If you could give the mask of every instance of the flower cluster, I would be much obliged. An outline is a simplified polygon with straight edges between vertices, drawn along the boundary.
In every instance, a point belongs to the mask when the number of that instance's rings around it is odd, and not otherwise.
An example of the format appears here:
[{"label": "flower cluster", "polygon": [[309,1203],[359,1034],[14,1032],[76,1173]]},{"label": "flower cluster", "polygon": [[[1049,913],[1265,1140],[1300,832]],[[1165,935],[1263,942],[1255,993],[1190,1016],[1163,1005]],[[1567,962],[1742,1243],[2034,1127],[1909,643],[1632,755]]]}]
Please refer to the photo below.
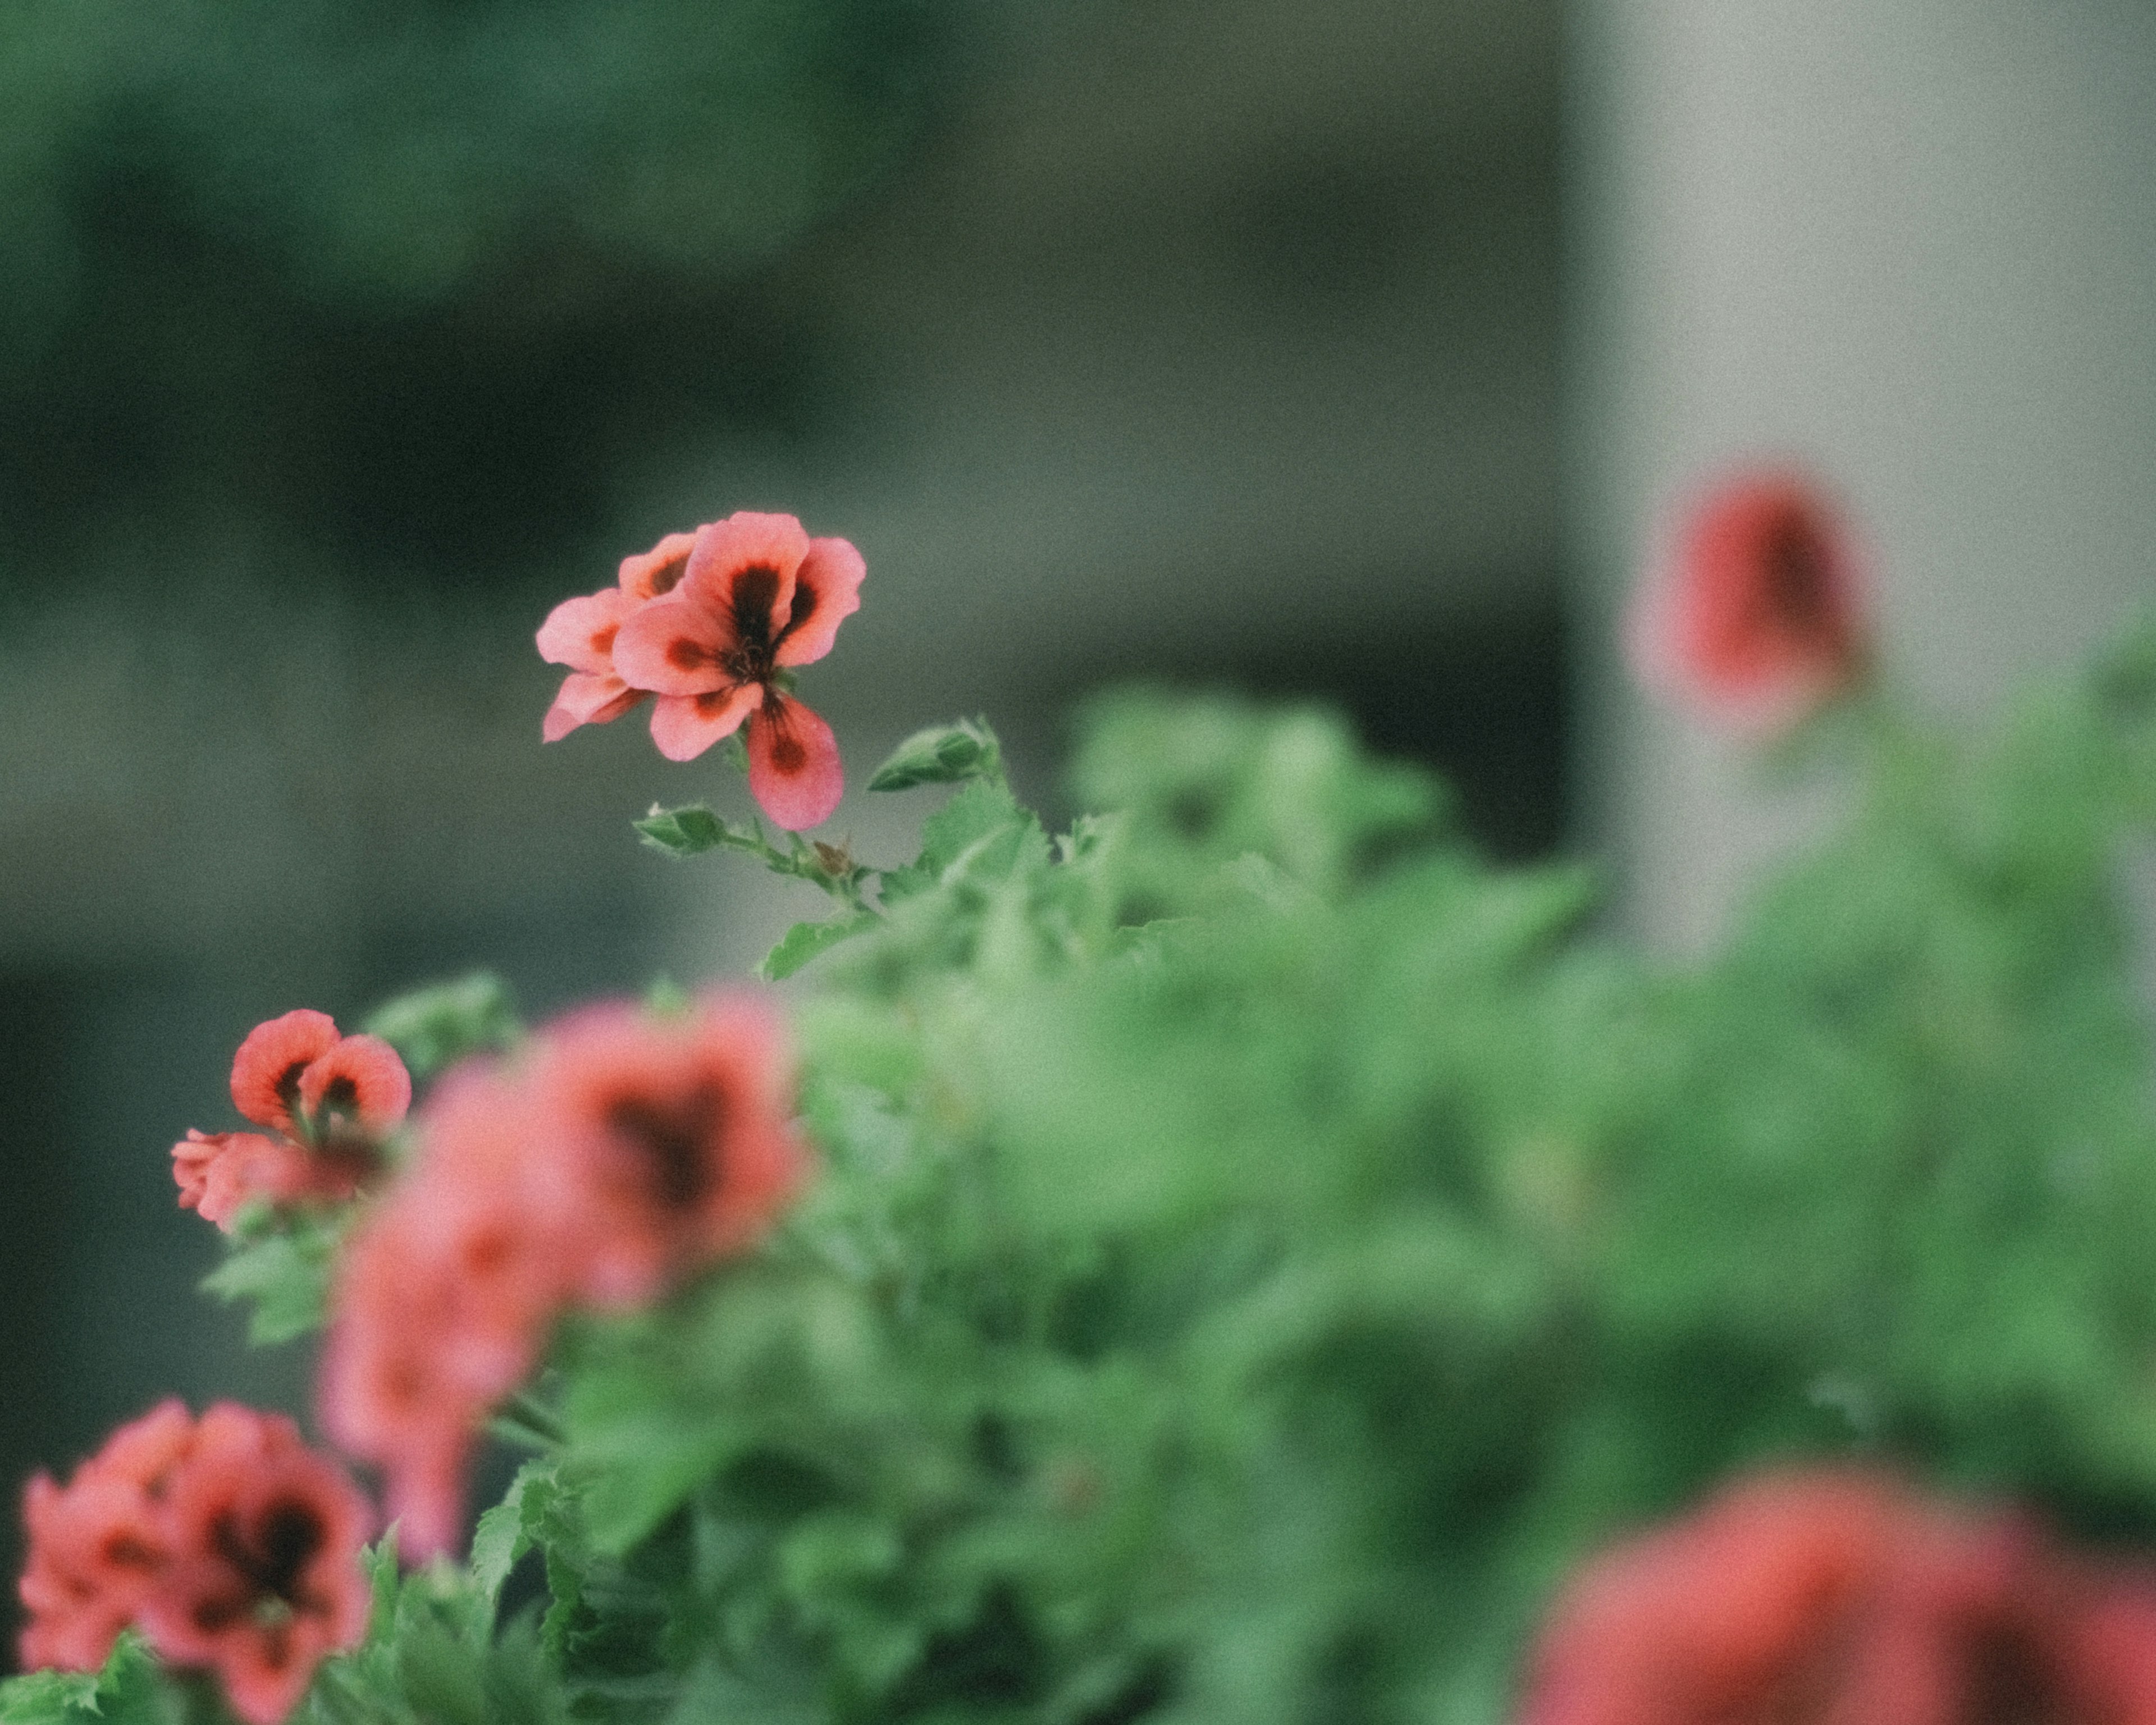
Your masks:
[{"label": "flower cluster", "polygon": [[571,1304],[619,1310],[649,1301],[714,1260],[753,1243],[800,1181],[806,1158],[788,1123],[791,1077],[775,1019],[752,999],[713,995],[679,1017],[659,1017],[625,1003],[589,1007],[536,1033],[514,1065],[471,1063],[446,1076],[421,1111],[421,1159],[352,1241],[337,1276],[321,1388],[324,1423],[348,1452],[382,1466],[403,1551],[420,1557],[445,1552],[458,1540],[467,1454],[483,1420],[533,1368],[557,1314]]},{"label": "flower cluster", "polygon": [[278,1204],[336,1201],[352,1197],[382,1165],[382,1143],[403,1118],[411,1101],[410,1076],[393,1048],[376,1036],[341,1034],[328,1014],[300,1009],[259,1025],[244,1039],[235,1057],[229,1083],[234,1102],[244,1117],[270,1132],[206,1134],[192,1130],[172,1151],[180,1204],[228,1230],[238,1210],[254,1199]]},{"label": "flower cluster", "polygon": [[95,1671],[131,1623],[168,1663],[215,1671],[234,1711],[249,1725],[277,1725],[300,1701],[322,1657],[357,1643],[367,1626],[371,1593],[357,1560],[372,1517],[365,1498],[335,1461],[308,1448],[290,1420],[231,1404],[213,1404],[198,1422],[175,1400],[116,1430],[99,1453],[80,1466],[64,1488],[44,1474],[30,1481],[24,1500],[30,1549],[18,1593],[30,1615],[19,1645],[23,1666]]},{"label": "flower cluster", "polygon": [[545,718],[542,734],[552,742],[585,723],[608,722],[655,696],[650,732],[669,760],[689,761],[745,725],[751,789],[761,806],[780,827],[803,830],[828,819],[843,794],[843,772],[835,738],[827,723],[791,695],[788,672],[830,652],[840,621],[857,609],[865,563],[853,546],[841,538],[810,538],[793,516],[741,511],[688,534],[668,534],[649,552],[624,559],[616,586],[561,603],[536,634],[542,658],[572,668]]},{"label": "flower cluster", "polygon": [[1869,658],[1856,552],[1838,514],[1813,483],[1793,474],[1771,473],[1736,480],[1707,495],[1684,521],[1671,553],[1640,588],[1630,619],[1629,645],[1635,668],[1646,683],[1749,732],[1768,733],[1786,728],[1862,677]]},{"label": "flower cluster", "polygon": [[1758,1478],[1734,1486],[1690,1518],[1620,1546],[1589,1565],[1565,1591],[1538,1647],[1521,1722],[1529,1725],[1957,1725],[2021,1718],[2082,1725],[2156,1718],[2156,1577],[2103,1570],[2060,1552],[2024,1517],[1956,1512],[1873,1473],[1825,1471]]}]

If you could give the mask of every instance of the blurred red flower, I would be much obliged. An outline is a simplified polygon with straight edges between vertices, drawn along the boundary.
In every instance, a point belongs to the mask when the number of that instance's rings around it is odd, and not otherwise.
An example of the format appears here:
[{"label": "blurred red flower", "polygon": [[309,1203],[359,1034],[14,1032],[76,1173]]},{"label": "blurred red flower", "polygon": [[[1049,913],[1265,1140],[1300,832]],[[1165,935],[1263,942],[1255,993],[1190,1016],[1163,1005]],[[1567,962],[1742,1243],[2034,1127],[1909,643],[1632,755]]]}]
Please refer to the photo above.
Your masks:
[{"label": "blurred red flower", "polygon": [[2059,1552],[2025,1517],[1954,1510],[1875,1473],[1832,1471],[1761,1476],[1734,1486],[1685,1520],[1626,1542],[1589,1563],[1562,1592],[1532,1656],[1521,1725],[2143,1725],[2156,1720],[2156,1578],[2105,1569]]},{"label": "blurred red flower", "polygon": [[1630,620],[1628,644],[1636,671],[1648,685],[1689,703],[1740,729],[1765,732],[1786,728],[1864,675],[1869,652],[1855,550],[1846,529],[1831,504],[1812,482],[1794,474],[1770,473],[1738,479],[1708,495],[1681,525],[1672,554],[1641,583]]},{"label": "blurred red flower", "polygon": [[680,1017],[658,1017],[625,1002],[592,1006],[558,1021],[536,1040],[531,1075],[533,1108],[546,1122],[565,1186],[575,1194],[562,1262],[577,1297],[597,1306],[618,1307],[648,1302],[682,1276],[760,1238],[796,1189],[805,1169],[805,1154],[789,1125],[792,1076],[776,1017],[752,997],[708,996]]},{"label": "blurred red flower", "polygon": [[138,1419],[116,1429],[98,1453],[79,1466],[65,1489],[42,1472],[28,1481],[23,1502],[28,1551],[18,1594],[30,1615],[18,1646],[23,1669],[97,1670],[159,1576],[168,1552],[159,1507],[171,1472],[192,1443],[194,1423],[178,1400],[167,1400]]},{"label": "blurred red flower", "polygon": [[372,1518],[367,1502],[334,1461],[307,1448],[290,1420],[226,1403],[212,1407],[197,1423],[175,1399],[116,1430],[62,1490],[40,1474],[25,1492],[29,1553],[18,1591],[31,1615],[19,1646],[25,1668],[98,1669],[124,1627],[136,1623],[158,1656],[174,1664],[215,1670],[234,1712],[249,1725],[276,1725],[299,1703],[323,1656],[358,1641],[367,1625],[371,1590],[357,1560]]},{"label": "blurred red flower", "polygon": [[577,1301],[615,1307],[654,1299],[679,1278],[760,1238],[799,1181],[806,1158],[789,1126],[791,1073],[776,1020],[755,1001],[717,995],[670,1019],[622,1003],[587,1009],[536,1033],[520,1068],[473,1063],[439,1083],[420,1116],[421,1158],[348,1246],[338,1269],[320,1384],[323,1424],[349,1453],[381,1466],[404,1554],[428,1558],[452,1549],[459,1535],[468,1453],[487,1416],[533,1369],[559,1311]]},{"label": "blurred red flower", "polygon": [[372,1519],[370,1506],[338,1465],[307,1447],[291,1420],[220,1403],[204,1412],[189,1451],[170,1480],[162,1516],[170,1557],[157,1584],[143,1600],[139,1620],[151,1647],[167,1661],[216,1671],[232,1708],[249,1725],[278,1725],[302,1698],[322,1657],[358,1643],[367,1625],[372,1591],[357,1560]]},{"label": "blurred red flower", "polygon": [[793,516],[743,511],[700,528],[678,586],[636,608],[621,622],[611,644],[613,669],[629,687],[658,693],[651,732],[660,752],[671,760],[690,760],[746,723],[751,790],[767,814],[781,826],[797,830],[819,824],[834,810],[843,792],[843,772],[836,742],[827,723],[789,694],[783,670],[814,662],[830,651],[841,621],[857,609],[865,564],[855,547],[840,538],[811,539]]},{"label": "blurred red flower", "polygon": [[234,1104],[244,1117],[275,1132],[204,1134],[192,1129],[172,1151],[180,1204],[226,1229],[241,1207],[257,1198],[278,1204],[336,1201],[351,1197],[381,1165],[382,1142],[403,1119],[412,1097],[409,1076],[394,1049],[377,1037],[341,1034],[327,1014],[300,1009],[254,1027],[236,1053],[229,1085]]}]

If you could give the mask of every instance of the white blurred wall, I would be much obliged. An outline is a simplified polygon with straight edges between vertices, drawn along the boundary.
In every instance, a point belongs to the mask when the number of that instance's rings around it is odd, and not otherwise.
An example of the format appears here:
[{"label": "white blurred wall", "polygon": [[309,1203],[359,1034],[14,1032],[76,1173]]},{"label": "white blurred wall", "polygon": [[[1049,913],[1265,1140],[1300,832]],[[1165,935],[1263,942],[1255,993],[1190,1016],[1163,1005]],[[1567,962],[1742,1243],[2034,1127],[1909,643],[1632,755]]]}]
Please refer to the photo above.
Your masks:
[{"label": "white blurred wall", "polygon": [[2016,678],[2072,660],[2156,594],[2156,3],[2132,0],[1578,0],[1571,49],[1573,284],[1569,437],[1573,544],[1589,649],[1587,829],[1622,860],[1635,923],[1661,942],[1690,948],[1711,935],[1757,857],[1802,832],[1812,809],[1752,781],[1741,756],[1680,718],[1647,710],[1614,665],[1612,615],[1661,510],[1697,479],[1751,456],[1795,456],[1810,464],[1848,501],[1875,559],[1887,660],[1924,701],[1967,714],[1989,706]]}]

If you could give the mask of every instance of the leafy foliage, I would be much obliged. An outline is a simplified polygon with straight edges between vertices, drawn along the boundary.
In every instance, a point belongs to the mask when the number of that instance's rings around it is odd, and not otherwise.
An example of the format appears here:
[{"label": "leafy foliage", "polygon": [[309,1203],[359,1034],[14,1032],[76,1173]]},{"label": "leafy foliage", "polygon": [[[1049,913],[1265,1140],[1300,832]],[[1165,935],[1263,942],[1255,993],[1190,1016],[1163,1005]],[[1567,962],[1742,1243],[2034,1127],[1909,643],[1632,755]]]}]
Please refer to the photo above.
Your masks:
[{"label": "leafy foliage", "polygon": [[[2156,806],[2156,685],[2126,653],[2083,688],[2032,697],[1988,742],[1960,747],[1871,716],[1866,787],[1843,830],[1766,885],[1715,957],[1681,970],[1650,965],[1594,932],[1594,883],[1572,867],[1493,871],[1446,829],[1442,791],[1419,773],[1367,760],[1329,716],[1135,693],[1096,705],[1074,777],[1098,814],[1051,837],[992,772],[963,775],[905,867],[820,869],[839,915],[790,933],[766,971],[806,970],[794,1020],[821,1178],[767,1246],[648,1312],[575,1319],[557,1338],[536,1430],[560,1429],[479,1526],[470,1572],[378,1573],[376,1633],[316,1685],[320,1722],[546,1720],[1234,1725],[1503,1717],[1522,1643],[1556,1578],[1594,1541],[1764,1457],[1877,1455],[1944,1481],[2026,1497],[2110,1535],[2156,1535],[2156,1296],[2143,1266],[2156,1221],[2156,1077],[2121,870]],[[8,1689],[6,1718],[73,1718],[83,1679]],[[543,1566],[547,1601],[496,1625],[496,1599],[521,1563]],[[944,770],[947,732],[901,749],[908,773]],[[744,832],[739,844],[786,872],[808,865]]]}]

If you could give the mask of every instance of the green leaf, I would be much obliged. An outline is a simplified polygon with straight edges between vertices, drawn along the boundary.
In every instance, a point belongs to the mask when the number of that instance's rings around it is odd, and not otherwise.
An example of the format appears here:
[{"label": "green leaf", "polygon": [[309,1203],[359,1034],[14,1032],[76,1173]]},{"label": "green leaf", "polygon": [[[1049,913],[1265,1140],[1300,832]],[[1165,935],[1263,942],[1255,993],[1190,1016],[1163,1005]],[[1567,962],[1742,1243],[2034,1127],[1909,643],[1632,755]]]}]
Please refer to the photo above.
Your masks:
[{"label": "green leaf", "polygon": [[382,1005],[363,1023],[363,1030],[390,1042],[415,1077],[424,1079],[472,1053],[512,1045],[522,1030],[506,985],[492,973],[479,972],[458,979],[407,993]]},{"label": "green leaf", "polygon": [[776,982],[793,974],[822,953],[882,920],[875,912],[864,909],[821,921],[804,922],[792,927],[761,963],[757,974],[765,981]]},{"label": "green leaf", "polygon": [[868,782],[870,791],[895,791],[930,783],[954,783],[978,779],[1001,781],[1002,773],[999,742],[983,720],[975,719],[925,728],[903,741]]},{"label": "green leaf", "polygon": [[72,1721],[99,1713],[97,1694],[100,1680],[96,1674],[41,1671],[13,1677],[0,1684],[0,1725],[49,1725],[49,1722]]},{"label": "green leaf", "polygon": [[730,834],[726,824],[706,805],[692,804],[669,809],[654,803],[648,815],[632,823],[644,843],[670,855],[682,857],[706,852],[726,842]]},{"label": "green leaf", "polygon": [[280,1343],[317,1329],[323,1322],[338,1230],[332,1226],[303,1226],[289,1233],[275,1233],[235,1246],[223,1264],[204,1278],[201,1288],[228,1304],[247,1299],[256,1302],[249,1326],[249,1343],[259,1347]]},{"label": "green leaf", "polygon": [[555,1467],[550,1460],[528,1461],[520,1468],[502,1502],[479,1517],[471,1543],[470,1569],[474,1584],[491,1609],[513,1567],[534,1543],[532,1522],[536,1517],[527,1513],[526,1497],[531,1497],[536,1509],[538,1496],[553,1487]]}]

